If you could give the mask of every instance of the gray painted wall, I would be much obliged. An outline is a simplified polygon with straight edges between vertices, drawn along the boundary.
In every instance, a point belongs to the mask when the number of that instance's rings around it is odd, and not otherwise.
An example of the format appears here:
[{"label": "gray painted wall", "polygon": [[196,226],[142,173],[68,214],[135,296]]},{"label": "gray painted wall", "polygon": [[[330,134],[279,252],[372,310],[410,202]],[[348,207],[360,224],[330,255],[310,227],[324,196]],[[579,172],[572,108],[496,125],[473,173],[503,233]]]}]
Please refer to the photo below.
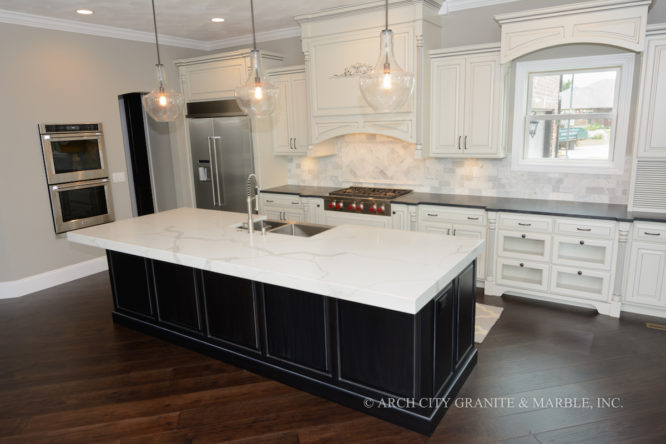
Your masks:
[{"label": "gray painted wall", "polygon": [[[55,238],[37,128],[39,122],[103,122],[110,172],[126,172],[117,95],[134,91],[149,91],[153,85],[153,67],[156,58],[154,44],[33,28],[2,23],[0,27],[0,58],[2,65],[0,72],[0,132],[3,136],[0,146],[0,208],[0,282],[18,279],[97,257],[104,253],[99,250]],[[170,86],[179,89],[173,59],[200,55],[204,52],[184,48],[162,47],[162,55]],[[112,185],[113,201],[117,219],[128,218],[131,214],[128,182]]]}]

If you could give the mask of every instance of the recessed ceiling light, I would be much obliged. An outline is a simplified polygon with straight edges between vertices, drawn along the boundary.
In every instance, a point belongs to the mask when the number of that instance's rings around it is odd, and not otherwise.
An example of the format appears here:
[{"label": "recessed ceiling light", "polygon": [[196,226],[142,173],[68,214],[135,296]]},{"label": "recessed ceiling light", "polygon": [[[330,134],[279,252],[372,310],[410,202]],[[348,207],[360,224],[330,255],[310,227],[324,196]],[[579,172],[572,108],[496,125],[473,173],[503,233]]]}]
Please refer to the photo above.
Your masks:
[{"label": "recessed ceiling light", "polygon": [[79,14],[84,15],[91,15],[95,12],[89,9],[78,9],[75,11]]},{"label": "recessed ceiling light", "polygon": [[217,23],[223,22],[226,20],[223,18],[219,17],[218,17],[211,18],[211,21]]}]

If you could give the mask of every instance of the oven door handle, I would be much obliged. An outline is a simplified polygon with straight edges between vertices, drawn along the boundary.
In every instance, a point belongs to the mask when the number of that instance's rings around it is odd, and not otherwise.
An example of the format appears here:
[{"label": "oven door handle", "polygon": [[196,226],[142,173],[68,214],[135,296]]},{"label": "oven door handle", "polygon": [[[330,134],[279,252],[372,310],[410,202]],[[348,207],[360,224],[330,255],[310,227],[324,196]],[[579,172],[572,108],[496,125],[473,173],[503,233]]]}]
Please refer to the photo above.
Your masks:
[{"label": "oven door handle", "polygon": [[217,190],[217,204],[220,206],[224,205],[224,201],[223,197],[224,195],[219,172],[219,168],[221,160],[221,154],[218,161],[218,155],[217,140],[221,140],[221,136],[212,136],[211,138],[212,140],[213,154],[215,158],[215,170],[214,177]]},{"label": "oven door handle", "polygon": [[210,162],[211,176],[211,185],[213,202],[213,206],[217,205],[215,180],[216,182],[216,164],[213,156],[212,141],[213,137],[209,135],[208,140],[208,149]]},{"label": "oven door handle", "polygon": [[104,184],[109,182],[109,179],[105,179],[93,180],[76,182],[71,184],[67,184],[51,185],[51,189],[55,191],[62,190],[68,190],[82,188],[87,188],[93,186]]}]

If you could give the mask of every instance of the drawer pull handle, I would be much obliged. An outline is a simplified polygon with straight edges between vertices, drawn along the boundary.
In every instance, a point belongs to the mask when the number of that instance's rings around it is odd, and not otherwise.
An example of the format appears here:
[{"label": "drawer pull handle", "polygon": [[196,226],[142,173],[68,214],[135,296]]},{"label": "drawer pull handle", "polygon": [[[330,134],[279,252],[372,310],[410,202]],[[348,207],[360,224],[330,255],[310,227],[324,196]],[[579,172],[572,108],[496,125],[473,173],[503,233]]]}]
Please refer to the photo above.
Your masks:
[{"label": "drawer pull handle", "polygon": [[274,201],[272,200],[268,200],[267,198],[266,202],[269,203],[274,203]]},{"label": "drawer pull handle", "polygon": [[438,215],[439,214],[427,213],[427,215],[433,217],[437,217]]},{"label": "drawer pull handle", "polygon": [[654,236],[659,236],[662,234],[660,233],[655,233],[647,232],[648,231],[644,232],[645,235]]},{"label": "drawer pull handle", "polygon": [[479,217],[469,217],[468,215],[467,219],[470,220],[479,220]]},{"label": "drawer pull handle", "polygon": [[577,229],[578,231],[589,232],[591,231],[591,228],[583,228],[577,227]]},{"label": "drawer pull handle", "polygon": [[524,263],[520,263],[519,265],[520,267],[524,267]]},{"label": "drawer pull handle", "polygon": [[579,270],[577,273],[578,275],[582,275],[583,274],[582,271]]},{"label": "drawer pull handle", "polygon": [[586,243],[582,240],[578,243],[580,243],[580,245],[584,245]]},{"label": "drawer pull handle", "polygon": [[520,226],[524,226],[528,227],[531,226],[531,223],[520,223],[519,221],[518,225]]},{"label": "drawer pull handle", "polygon": [[291,203],[294,205],[297,205],[301,203],[297,202],[292,201]]},{"label": "drawer pull handle", "polygon": [[525,236],[527,235],[523,234],[522,233],[521,238],[525,239],[527,237]]}]

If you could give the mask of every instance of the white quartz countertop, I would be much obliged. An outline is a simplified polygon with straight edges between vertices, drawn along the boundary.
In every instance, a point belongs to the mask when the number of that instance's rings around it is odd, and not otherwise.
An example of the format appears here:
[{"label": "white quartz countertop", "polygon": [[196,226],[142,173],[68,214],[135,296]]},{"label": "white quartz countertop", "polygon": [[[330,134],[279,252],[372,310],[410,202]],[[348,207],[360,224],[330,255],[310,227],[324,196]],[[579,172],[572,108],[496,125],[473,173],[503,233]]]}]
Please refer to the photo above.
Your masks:
[{"label": "white quartz countertop", "polygon": [[252,235],[235,227],[248,218],[245,214],[188,208],[181,208],[68,232],[66,237],[73,242],[183,265],[388,309],[415,314],[483,251],[483,240],[354,225],[341,225],[309,238],[296,237],[280,234],[256,232]]}]

